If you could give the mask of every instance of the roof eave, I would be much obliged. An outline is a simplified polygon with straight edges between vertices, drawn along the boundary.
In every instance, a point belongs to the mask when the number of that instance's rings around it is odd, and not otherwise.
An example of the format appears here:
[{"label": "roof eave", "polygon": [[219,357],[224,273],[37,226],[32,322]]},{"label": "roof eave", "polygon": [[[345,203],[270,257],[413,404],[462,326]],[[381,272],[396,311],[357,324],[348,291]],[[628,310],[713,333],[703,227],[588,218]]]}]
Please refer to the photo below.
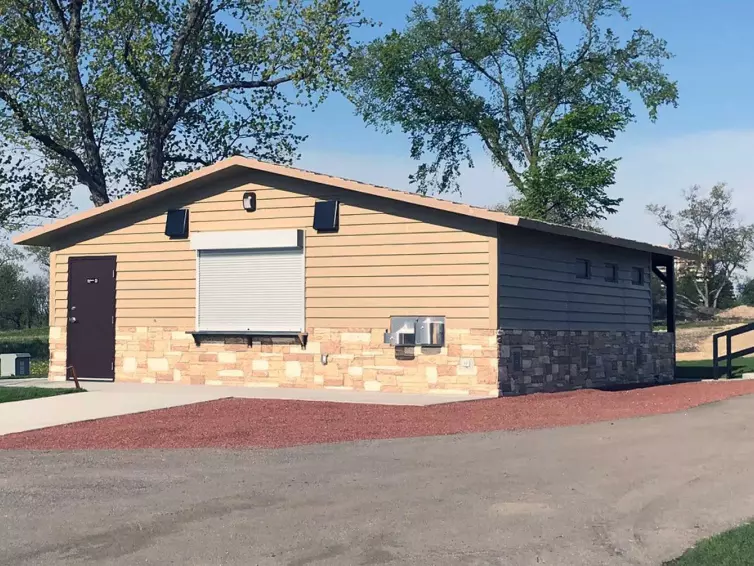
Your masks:
[{"label": "roof eave", "polygon": [[137,209],[145,200],[156,197],[171,190],[181,187],[185,188],[208,177],[230,169],[248,167],[242,157],[231,157],[215,164],[138,192],[133,193],[99,207],[86,210],[48,225],[38,227],[25,233],[20,234],[12,238],[12,243],[17,245],[44,246],[52,244],[61,232],[66,232],[113,215],[124,213]]},{"label": "roof eave", "polygon": [[694,261],[698,259],[694,254],[684,251],[628,239],[570,227],[526,218],[518,218],[517,226],[551,234],[581,239],[603,244],[610,245],[642,251],[664,256],[677,257]]},{"label": "roof eave", "polygon": [[694,261],[698,259],[693,254],[636,241],[515,216],[486,209],[372,185],[295,168],[267,163],[244,157],[235,156],[180,177],[127,196],[103,206],[78,213],[50,225],[40,227],[12,238],[13,244],[37,246],[50,245],[61,235],[102,219],[137,208],[145,201],[177,188],[183,188],[212,176],[237,168],[256,170],[375,196],[500,224],[523,227],[539,231],[668,256],[678,257]]}]

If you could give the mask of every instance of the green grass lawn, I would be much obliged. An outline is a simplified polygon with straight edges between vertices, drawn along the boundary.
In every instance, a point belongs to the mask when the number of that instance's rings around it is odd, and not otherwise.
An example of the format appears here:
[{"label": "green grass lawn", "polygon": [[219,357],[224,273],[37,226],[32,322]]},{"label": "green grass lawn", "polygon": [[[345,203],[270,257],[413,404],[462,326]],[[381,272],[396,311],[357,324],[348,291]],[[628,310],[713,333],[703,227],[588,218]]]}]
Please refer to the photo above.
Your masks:
[{"label": "green grass lawn", "polygon": [[25,387],[0,387],[0,403],[18,401],[67,394],[77,393],[84,390],[57,388]]},{"label": "green grass lawn", "polygon": [[665,566],[754,566],[754,523],[749,523],[721,534],[702,541],[676,559],[665,563]]},{"label": "green grass lawn", "polygon": [[[676,366],[680,368],[700,368],[704,378],[712,378],[713,374],[712,369],[713,365],[712,360],[700,360],[698,361],[678,361]],[[733,373],[733,378],[740,378],[743,373],[754,373],[754,358],[739,358],[732,361]],[[725,361],[720,361],[720,376],[723,377],[725,371]]]},{"label": "green grass lawn", "polygon": [[49,334],[49,327],[36,327],[36,328],[13,330],[4,330],[0,331],[0,342],[14,340],[34,340],[41,339],[47,341]]}]

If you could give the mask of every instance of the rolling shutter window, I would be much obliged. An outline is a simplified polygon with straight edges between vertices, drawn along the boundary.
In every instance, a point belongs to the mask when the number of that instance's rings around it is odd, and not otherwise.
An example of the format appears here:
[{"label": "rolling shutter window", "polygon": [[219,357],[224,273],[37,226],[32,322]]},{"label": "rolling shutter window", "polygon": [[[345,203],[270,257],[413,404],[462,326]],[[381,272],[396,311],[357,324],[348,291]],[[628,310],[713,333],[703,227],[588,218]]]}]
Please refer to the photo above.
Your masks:
[{"label": "rolling shutter window", "polygon": [[304,258],[302,249],[289,250],[200,250],[198,254],[198,329],[208,331],[229,331],[302,332],[304,328]]}]

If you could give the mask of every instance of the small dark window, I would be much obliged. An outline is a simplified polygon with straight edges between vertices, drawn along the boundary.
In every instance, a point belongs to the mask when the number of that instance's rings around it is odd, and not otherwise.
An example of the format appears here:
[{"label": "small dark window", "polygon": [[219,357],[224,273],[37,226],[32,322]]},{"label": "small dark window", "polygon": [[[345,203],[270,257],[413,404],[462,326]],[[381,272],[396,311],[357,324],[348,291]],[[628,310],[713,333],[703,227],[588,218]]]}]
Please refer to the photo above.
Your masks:
[{"label": "small dark window", "polygon": [[638,267],[634,267],[632,270],[632,285],[644,285],[644,270]]},{"label": "small dark window", "polygon": [[188,236],[188,230],[189,226],[188,221],[189,215],[189,211],[185,209],[181,209],[179,210],[171,210],[167,212],[165,234],[171,239],[186,239]]},{"label": "small dark window", "polygon": [[618,282],[618,265],[610,263],[605,263],[605,281],[610,282]]},{"label": "small dark window", "polygon": [[581,259],[576,259],[576,277],[580,279],[589,279],[591,276],[591,263],[589,260]]},{"label": "small dark window", "polygon": [[314,220],[313,226],[316,231],[321,232],[337,232],[339,228],[339,201],[321,201],[315,203]]}]

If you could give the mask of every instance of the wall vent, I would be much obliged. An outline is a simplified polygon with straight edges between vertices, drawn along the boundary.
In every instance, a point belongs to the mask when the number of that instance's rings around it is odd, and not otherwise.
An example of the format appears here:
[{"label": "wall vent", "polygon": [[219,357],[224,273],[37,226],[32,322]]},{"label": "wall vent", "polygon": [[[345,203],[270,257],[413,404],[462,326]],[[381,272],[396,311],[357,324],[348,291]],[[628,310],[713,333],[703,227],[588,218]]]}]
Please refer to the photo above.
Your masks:
[{"label": "wall vent", "polygon": [[178,210],[169,210],[167,214],[165,231],[165,235],[172,239],[184,239],[188,238],[189,220],[189,211],[186,209],[180,209]]},{"label": "wall vent", "polygon": [[337,232],[339,229],[339,201],[335,200],[329,201],[321,201],[315,203],[313,228],[318,232]]}]

